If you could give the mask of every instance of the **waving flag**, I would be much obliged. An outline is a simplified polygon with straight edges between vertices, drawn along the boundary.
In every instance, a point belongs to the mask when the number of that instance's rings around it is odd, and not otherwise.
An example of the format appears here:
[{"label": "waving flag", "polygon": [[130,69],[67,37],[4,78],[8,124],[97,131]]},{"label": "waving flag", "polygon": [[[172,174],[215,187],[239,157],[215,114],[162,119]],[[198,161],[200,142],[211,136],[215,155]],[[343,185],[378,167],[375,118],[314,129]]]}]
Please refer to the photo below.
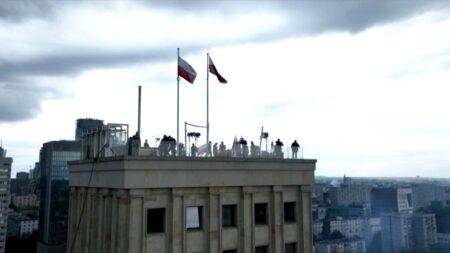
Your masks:
[{"label": "waving flag", "polygon": [[217,76],[218,79],[220,83],[227,83],[227,80],[221,76],[219,72],[218,73],[217,69],[209,56],[208,54],[208,66],[209,72]]},{"label": "waving flag", "polygon": [[197,74],[193,67],[183,59],[180,57],[178,57],[178,76],[182,77],[184,79],[192,84],[193,83],[195,79]]}]

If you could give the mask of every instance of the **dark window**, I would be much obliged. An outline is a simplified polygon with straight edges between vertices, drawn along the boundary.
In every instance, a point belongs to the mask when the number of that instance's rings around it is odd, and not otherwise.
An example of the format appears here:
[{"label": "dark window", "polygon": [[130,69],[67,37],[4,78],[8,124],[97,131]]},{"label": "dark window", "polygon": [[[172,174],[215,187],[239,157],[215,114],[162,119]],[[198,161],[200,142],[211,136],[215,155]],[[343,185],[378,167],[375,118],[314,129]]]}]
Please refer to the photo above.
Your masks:
[{"label": "dark window", "polygon": [[257,246],[255,249],[255,253],[268,253],[268,246]]},{"label": "dark window", "polygon": [[237,253],[237,250],[233,249],[234,250],[223,250],[222,253]]},{"label": "dark window", "polygon": [[295,209],[296,203],[294,202],[285,202],[284,205],[284,221],[287,222],[295,222],[296,220]]},{"label": "dark window", "polygon": [[267,203],[257,203],[259,204],[255,204],[255,208],[254,212],[255,218],[255,224],[258,225],[267,224]]},{"label": "dark window", "polygon": [[285,249],[284,253],[295,253],[296,251],[296,243],[286,243],[285,245]]},{"label": "dark window", "polygon": [[236,226],[236,212],[237,206],[235,205],[223,205],[222,210],[222,226],[225,227],[232,227]]},{"label": "dark window", "polygon": [[147,209],[147,233],[164,233],[165,215],[165,209],[163,208],[159,208],[157,209]]},{"label": "dark window", "polygon": [[189,229],[201,229],[202,227],[202,219],[203,217],[202,206],[198,206],[194,207],[187,207],[186,210],[186,228]]}]

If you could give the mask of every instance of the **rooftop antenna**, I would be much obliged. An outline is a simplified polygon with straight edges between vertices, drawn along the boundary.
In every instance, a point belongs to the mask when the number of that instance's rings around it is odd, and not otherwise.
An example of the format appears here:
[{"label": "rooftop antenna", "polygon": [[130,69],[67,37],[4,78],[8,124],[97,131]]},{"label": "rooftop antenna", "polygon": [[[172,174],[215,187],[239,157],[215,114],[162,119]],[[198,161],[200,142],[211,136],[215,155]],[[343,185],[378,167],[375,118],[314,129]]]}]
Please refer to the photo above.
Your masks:
[{"label": "rooftop antenna", "polygon": [[141,85],[139,85],[138,90],[138,130],[137,132],[139,137],[140,137],[141,129]]}]

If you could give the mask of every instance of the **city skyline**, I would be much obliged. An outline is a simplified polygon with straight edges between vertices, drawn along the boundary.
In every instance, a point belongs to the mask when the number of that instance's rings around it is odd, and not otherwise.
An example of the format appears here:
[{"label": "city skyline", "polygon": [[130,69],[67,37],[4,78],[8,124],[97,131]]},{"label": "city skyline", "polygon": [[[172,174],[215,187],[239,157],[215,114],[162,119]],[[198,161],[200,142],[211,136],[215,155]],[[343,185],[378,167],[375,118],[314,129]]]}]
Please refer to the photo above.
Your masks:
[{"label": "city skyline", "polygon": [[[450,125],[448,93],[450,45],[450,36],[444,32],[450,28],[449,5],[443,1],[419,2],[397,4],[393,2],[369,2],[360,4],[323,2],[318,5],[290,2],[283,4],[264,2],[256,8],[249,2],[243,4],[238,11],[228,3],[189,5],[180,1],[147,3],[139,2],[54,3],[46,0],[39,6],[27,1],[1,3],[0,8],[0,71],[0,136],[9,156],[14,158],[12,174],[29,169],[39,158],[39,149],[44,142],[75,138],[75,119],[90,117],[116,123],[129,123],[131,135],[137,130],[137,85],[143,85],[142,137],[154,145],[154,139],[165,134],[176,136],[176,48],[180,47],[182,57],[196,69],[198,75],[194,85],[181,81],[181,122],[205,123],[206,52],[210,53],[217,67],[227,80],[227,85],[210,79],[211,137],[212,142],[226,141],[229,146],[233,138],[242,136],[250,141],[257,141],[262,125],[274,140],[280,137],[288,146],[295,138],[304,146],[305,158],[318,158],[316,176],[365,176],[450,177]],[[231,11],[227,16],[221,11]]]}]

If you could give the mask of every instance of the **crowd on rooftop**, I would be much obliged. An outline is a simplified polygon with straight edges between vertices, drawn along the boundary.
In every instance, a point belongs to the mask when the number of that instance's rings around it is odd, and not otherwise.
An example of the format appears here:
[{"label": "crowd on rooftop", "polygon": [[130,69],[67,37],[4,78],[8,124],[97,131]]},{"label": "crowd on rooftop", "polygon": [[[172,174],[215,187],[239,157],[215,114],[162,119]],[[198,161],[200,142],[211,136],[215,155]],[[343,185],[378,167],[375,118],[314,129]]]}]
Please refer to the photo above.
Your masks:
[{"label": "crowd on rooftop", "polygon": [[[256,145],[253,141],[250,141],[250,145],[248,145],[248,141],[241,137],[239,140],[235,139],[230,149],[227,148],[223,141],[219,143],[217,142],[214,143],[210,142],[209,143],[198,147],[195,143],[191,144],[188,151],[182,142],[178,144],[178,149],[180,156],[202,157],[229,157],[256,158],[260,157],[269,158],[284,158],[284,154],[283,150],[284,144],[279,138],[275,142],[271,142],[270,150],[262,151],[260,146]],[[160,140],[159,145],[157,148],[157,155],[162,157],[177,156],[177,146],[176,139],[170,136],[164,135]],[[291,145],[291,149],[292,159],[297,159],[300,146],[296,139]],[[144,148],[150,148],[147,140],[145,139]]]}]

